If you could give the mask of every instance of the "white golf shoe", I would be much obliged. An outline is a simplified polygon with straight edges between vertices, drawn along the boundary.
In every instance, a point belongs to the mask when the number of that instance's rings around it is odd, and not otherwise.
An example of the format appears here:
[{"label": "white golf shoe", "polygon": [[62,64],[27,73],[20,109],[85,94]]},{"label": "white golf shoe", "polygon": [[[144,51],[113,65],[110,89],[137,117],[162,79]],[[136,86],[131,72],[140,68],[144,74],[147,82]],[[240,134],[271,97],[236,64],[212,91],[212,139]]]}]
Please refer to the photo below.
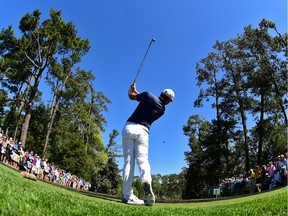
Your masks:
[{"label": "white golf shoe", "polygon": [[143,182],[142,185],[142,187],[144,191],[144,202],[146,206],[153,206],[155,202],[155,198],[152,188],[151,183],[147,182]]},{"label": "white golf shoe", "polygon": [[122,198],[122,202],[127,204],[136,205],[144,205],[144,201],[140,199],[136,196],[135,195],[131,195],[129,198],[129,199]]}]

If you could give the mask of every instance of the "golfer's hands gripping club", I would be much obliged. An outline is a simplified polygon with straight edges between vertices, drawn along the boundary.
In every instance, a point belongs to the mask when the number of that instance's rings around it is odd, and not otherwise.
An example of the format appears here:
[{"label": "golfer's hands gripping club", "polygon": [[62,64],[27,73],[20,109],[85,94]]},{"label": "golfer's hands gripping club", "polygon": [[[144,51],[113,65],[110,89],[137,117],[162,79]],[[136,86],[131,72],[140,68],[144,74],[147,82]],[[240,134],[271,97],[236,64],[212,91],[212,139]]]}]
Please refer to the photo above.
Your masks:
[{"label": "golfer's hands gripping club", "polygon": [[136,88],[136,83],[133,83],[130,87],[128,91],[128,95],[131,100],[136,100],[136,97],[139,93]]}]

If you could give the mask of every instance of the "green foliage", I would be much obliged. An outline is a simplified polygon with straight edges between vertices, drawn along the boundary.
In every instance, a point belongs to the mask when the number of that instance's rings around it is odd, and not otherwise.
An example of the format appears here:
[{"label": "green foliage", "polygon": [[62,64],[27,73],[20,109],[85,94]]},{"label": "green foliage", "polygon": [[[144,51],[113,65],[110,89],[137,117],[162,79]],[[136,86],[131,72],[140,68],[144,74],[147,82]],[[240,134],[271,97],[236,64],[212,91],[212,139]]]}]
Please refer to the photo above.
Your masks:
[{"label": "green foliage", "polygon": [[152,183],[153,191],[155,195],[158,199],[163,199],[162,194],[163,189],[162,182],[162,175],[160,174],[154,175],[156,174],[152,174]]},{"label": "green foliage", "polygon": [[100,170],[92,175],[91,180],[91,190],[97,192],[116,195],[121,193],[121,189],[119,186],[121,182],[121,177],[119,173],[120,171],[117,164],[116,159],[118,150],[118,146],[119,147],[115,141],[115,139],[119,134],[117,130],[113,130],[109,136],[110,137],[108,145],[106,147],[105,151],[104,151],[108,158],[108,161],[103,161],[100,167]]},{"label": "green foliage", "polygon": [[[189,139],[189,146],[191,151],[185,152],[185,158],[189,166],[186,177],[186,187],[184,196],[190,198],[199,196],[201,186],[209,186],[219,183],[220,180],[261,165],[279,154],[285,153],[285,147],[287,143],[287,128],[288,124],[286,111],[288,106],[287,101],[287,57],[287,34],[282,35],[278,32],[275,24],[266,20],[262,20],[258,28],[254,28],[250,25],[244,28],[244,33],[239,35],[235,38],[223,42],[217,41],[213,47],[214,50],[196,64],[197,84],[201,88],[198,97],[194,103],[194,107],[202,107],[204,100],[208,101],[212,99],[211,105],[217,116],[211,122],[205,133],[199,129],[199,124],[204,126],[204,122],[199,120],[198,116],[191,116],[183,129],[184,133]],[[277,36],[269,35],[272,29]],[[252,121],[252,126],[248,125]]]},{"label": "green foliage", "polygon": [[91,180],[91,175],[99,169],[99,166],[105,158],[101,157],[101,155],[97,156],[95,153],[91,153],[87,152],[85,143],[75,125],[68,122],[63,118],[60,119],[55,127],[55,132],[53,132],[51,142],[53,143],[50,148],[48,152],[48,156],[49,160],[54,162],[61,168],[87,180]]},{"label": "green foliage", "polygon": [[[0,125],[4,124],[2,122],[4,118],[5,112],[5,111],[4,107],[8,98],[8,95],[6,91],[2,89],[2,83],[1,83],[0,98]],[[1,82],[1,77],[0,76],[0,80]]]},{"label": "green foliage", "polygon": [[[207,152],[207,148],[209,144],[208,137],[210,136],[211,126],[208,122],[203,120],[197,115],[193,115],[188,119],[187,123],[183,128],[184,134],[189,137],[189,146],[191,151],[185,151],[185,159],[188,164],[188,168],[185,177],[186,183],[184,187],[183,186],[184,191],[182,197],[186,199],[191,198],[197,198],[201,197],[202,189],[209,183],[207,182],[212,180],[208,174],[207,170],[212,162],[208,159],[213,155],[210,156]],[[215,145],[215,147],[220,147]]]},{"label": "green foliage", "polygon": [[102,165],[99,171],[92,176],[91,185],[91,190],[97,192],[107,194],[117,195],[118,193],[119,188],[118,186],[121,180],[121,176],[119,174],[118,164],[116,163],[115,158],[110,156],[107,162],[108,163],[102,164]]},{"label": "green foliage", "polygon": [[139,177],[140,176],[134,176],[132,185],[133,189],[133,193],[140,198],[143,198],[144,197],[144,193],[142,188],[141,181]]},{"label": "green foliage", "polygon": [[45,139],[45,135],[47,130],[47,124],[49,120],[49,114],[47,108],[43,105],[45,104],[39,104],[39,105],[35,107],[32,111],[31,120],[30,125],[28,131],[29,131],[27,139],[27,143],[26,148],[27,149],[31,151],[32,150],[38,154],[40,156],[43,148],[43,140]]},{"label": "green foliage", "polygon": [[3,120],[3,129],[8,129],[8,135],[12,137],[13,135],[13,131],[10,129],[15,127],[15,123],[17,119],[17,114],[13,107],[12,107],[9,112],[4,113],[6,114]]},{"label": "green foliage", "polygon": [[[287,128],[276,120],[272,118],[268,118],[270,119],[266,119],[265,124],[263,152],[263,163],[267,165],[269,161],[273,161],[274,157],[283,154],[287,148]],[[252,128],[251,133],[252,139],[254,143],[257,143],[259,139],[259,134],[258,130],[259,124],[256,125],[256,126]],[[255,163],[256,165],[256,160]]]},{"label": "green foliage", "polygon": [[[95,79],[92,71],[86,71],[80,68],[81,59],[90,49],[89,40],[78,37],[75,25],[71,22],[65,22],[62,18],[62,11],[51,8],[48,19],[41,21],[41,12],[36,10],[23,16],[19,23],[20,37],[16,38],[12,26],[1,30],[0,35],[0,56],[1,86],[3,90],[0,95],[1,103],[0,111],[6,109],[5,119],[1,121],[4,129],[9,129],[9,135],[12,136],[13,131],[17,131],[16,140],[20,137],[23,147],[34,151],[39,155],[45,156],[51,162],[55,162],[59,167],[90,181],[92,175],[100,170],[102,164],[107,162],[108,158],[101,135],[106,123],[103,113],[108,111],[106,104],[111,102],[102,92],[96,92],[92,84]],[[54,96],[44,106],[41,101],[43,96],[38,87],[45,81],[45,92]],[[7,92],[11,93],[8,98]]]},{"label": "green foliage", "polygon": [[162,176],[162,186],[161,197],[165,199],[181,199],[182,195],[183,185],[183,179],[181,175],[175,174],[168,174],[170,175],[166,175]]}]

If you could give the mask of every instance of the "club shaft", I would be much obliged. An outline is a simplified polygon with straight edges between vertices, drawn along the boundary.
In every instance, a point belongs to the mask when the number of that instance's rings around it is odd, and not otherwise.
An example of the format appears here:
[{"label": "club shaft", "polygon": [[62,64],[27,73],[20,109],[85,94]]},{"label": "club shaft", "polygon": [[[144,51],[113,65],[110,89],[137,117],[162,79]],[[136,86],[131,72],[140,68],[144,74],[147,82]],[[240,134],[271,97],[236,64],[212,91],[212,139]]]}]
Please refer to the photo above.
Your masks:
[{"label": "club shaft", "polygon": [[135,78],[133,82],[134,83],[135,83],[137,78],[139,74],[143,64],[146,58],[148,52],[152,43],[153,42],[156,40],[152,39],[150,42],[148,47],[143,58],[137,73]]}]

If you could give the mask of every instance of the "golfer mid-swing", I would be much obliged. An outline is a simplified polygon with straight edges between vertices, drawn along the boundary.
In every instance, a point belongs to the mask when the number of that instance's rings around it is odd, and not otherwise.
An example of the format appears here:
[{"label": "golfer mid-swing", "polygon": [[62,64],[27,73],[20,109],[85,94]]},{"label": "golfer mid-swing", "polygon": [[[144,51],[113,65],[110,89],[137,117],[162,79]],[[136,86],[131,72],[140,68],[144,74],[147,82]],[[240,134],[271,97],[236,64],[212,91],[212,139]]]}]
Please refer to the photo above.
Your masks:
[{"label": "golfer mid-swing", "polygon": [[[165,111],[165,105],[169,104],[173,99],[175,95],[172,89],[165,89],[158,98],[149,92],[145,92],[139,93],[136,88],[136,84],[134,82],[130,87],[128,95],[131,100],[137,100],[139,103],[133,114],[129,117],[122,132],[122,140],[124,160],[123,177],[123,192],[122,203],[141,205],[143,204],[151,206],[155,203],[155,197],[152,188],[152,181],[149,161],[148,160],[148,152],[149,130],[152,123],[163,115]],[[144,191],[144,201],[139,199],[133,194],[132,183],[134,175],[135,159],[139,167],[141,183]]]}]

